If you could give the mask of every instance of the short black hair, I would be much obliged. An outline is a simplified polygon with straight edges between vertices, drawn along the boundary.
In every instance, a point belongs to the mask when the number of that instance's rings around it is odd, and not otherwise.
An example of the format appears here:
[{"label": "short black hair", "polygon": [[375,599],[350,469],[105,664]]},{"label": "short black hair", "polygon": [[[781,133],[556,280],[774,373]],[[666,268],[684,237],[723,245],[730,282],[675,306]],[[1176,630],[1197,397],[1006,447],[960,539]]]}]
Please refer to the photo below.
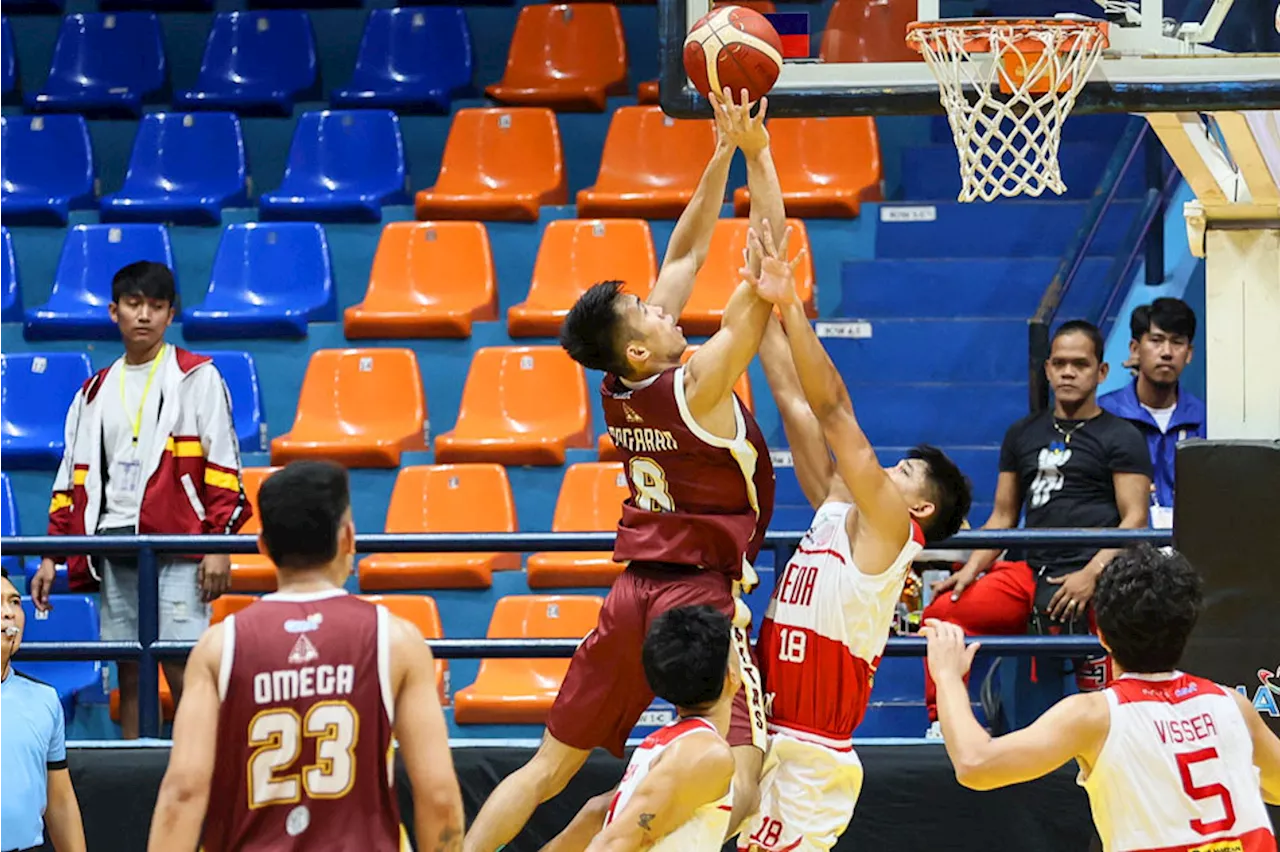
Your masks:
[{"label": "short black hair", "polygon": [[324,461],[295,461],[267,477],[259,488],[258,501],[262,537],[271,560],[279,567],[289,569],[304,569],[324,566],[337,556],[337,535],[350,504],[348,476],[346,469],[335,463]]},{"label": "short black hair", "polygon": [[934,513],[920,524],[926,540],[930,544],[950,538],[960,530],[970,511],[972,500],[972,485],[970,480],[949,456],[938,447],[922,443],[906,452],[907,459],[920,459],[927,464],[931,494],[929,496],[935,507]]},{"label": "short black hair", "polygon": [[1070,320],[1062,324],[1054,333],[1050,343],[1067,334],[1076,333],[1083,334],[1089,338],[1093,345],[1097,361],[1102,364],[1104,358],[1105,344],[1104,338],[1096,325],[1086,320]]},{"label": "short black hair", "polygon": [[1136,341],[1140,341],[1144,334],[1148,333],[1153,325],[1169,333],[1186,337],[1189,342],[1194,340],[1197,328],[1197,316],[1188,304],[1180,299],[1163,297],[1155,300],[1150,305],[1141,305],[1133,310],[1130,321],[1131,338]]},{"label": "short black hair", "polygon": [[167,302],[174,307],[178,306],[175,279],[171,269],[161,263],[150,261],[137,261],[117,270],[112,281],[112,301],[118,303],[124,296],[135,295]]},{"label": "short black hair", "polygon": [[1124,670],[1139,673],[1159,673],[1176,669],[1201,610],[1203,598],[1202,579],[1184,555],[1170,548],[1157,549],[1146,543],[1124,549],[1103,570],[1097,582],[1093,603],[1098,629],[1110,648],[1114,659]]},{"label": "short black hair", "polygon": [[6,567],[0,566],[0,578],[5,579],[10,579],[10,575]]},{"label": "short black hair", "polygon": [[586,290],[569,311],[563,322],[560,333],[560,343],[573,360],[585,367],[623,377],[629,373],[630,369],[623,350],[623,338],[626,327],[625,317],[618,309],[618,299],[622,294],[623,280],[608,280],[596,283]]},{"label": "short black hair", "polygon": [[642,661],[646,677],[654,693],[679,708],[697,708],[714,702],[721,697],[728,668],[731,638],[731,622],[726,615],[707,605],[679,607],[666,611],[653,620],[642,647]]}]

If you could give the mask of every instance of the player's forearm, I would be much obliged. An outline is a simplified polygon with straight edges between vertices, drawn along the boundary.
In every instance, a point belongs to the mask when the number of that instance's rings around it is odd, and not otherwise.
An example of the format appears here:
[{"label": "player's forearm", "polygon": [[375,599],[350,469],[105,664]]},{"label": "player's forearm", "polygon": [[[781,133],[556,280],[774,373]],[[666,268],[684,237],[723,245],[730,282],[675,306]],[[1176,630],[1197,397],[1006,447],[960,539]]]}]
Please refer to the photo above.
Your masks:
[{"label": "player's forearm", "polygon": [[49,836],[56,852],[85,852],[86,846],[81,814],[76,797],[73,792],[68,796],[62,796],[57,799],[50,798],[45,814],[45,821]]},{"label": "player's forearm", "polygon": [[990,789],[996,785],[984,774],[987,750],[991,744],[991,737],[980,725],[973,713],[967,688],[960,674],[948,674],[936,680],[938,713],[943,732],[944,743],[955,770],[957,781],[964,786],[974,789]]},{"label": "player's forearm", "polygon": [[689,203],[677,221],[669,241],[663,264],[690,257],[699,268],[705,260],[710,242],[723,205],[729,171],[735,148],[719,143],[703,174]]},{"label": "player's forearm", "polygon": [[851,402],[842,378],[810,324],[802,306],[796,301],[783,308],[783,320],[796,371],[806,399],[820,422],[826,422],[842,409],[852,410]]},{"label": "player's forearm", "polygon": [[455,784],[450,790],[431,790],[425,795],[419,795],[415,787],[414,806],[417,847],[425,852],[459,852],[463,849],[464,817],[460,794]]},{"label": "player's forearm", "polygon": [[169,852],[173,850],[186,850],[198,848],[208,796],[201,797],[197,795],[188,796],[167,791],[162,787],[161,792],[152,821],[148,845],[149,852]]},{"label": "player's forearm", "polygon": [[[762,233],[762,224],[767,222],[775,243],[781,241],[786,227],[786,217],[781,188],[770,148],[766,147],[746,158],[748,188],[750,192],[750,226],[758,233]],[[755,262],[751,270],[754,275],[759,273],[759,263]]]}]

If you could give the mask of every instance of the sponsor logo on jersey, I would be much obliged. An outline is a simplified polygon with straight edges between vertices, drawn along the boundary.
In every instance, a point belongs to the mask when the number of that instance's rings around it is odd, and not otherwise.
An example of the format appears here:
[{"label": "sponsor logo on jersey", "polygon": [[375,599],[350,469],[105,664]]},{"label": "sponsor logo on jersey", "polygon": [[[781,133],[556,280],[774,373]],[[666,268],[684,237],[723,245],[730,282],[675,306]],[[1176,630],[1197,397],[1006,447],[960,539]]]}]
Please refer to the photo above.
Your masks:
[{"label": "sponsor logo on jersey", "polygon": [[313,643],[309,640],[305,634],[299,635],[287,659],[289,663],[296,665],[304,665],[319,658],[319,654]]},{"label": "sponsor logo on jersey", "polygon": [[284,622],[284,628],[287,633],[293,634],[310,632],[318,630],[323,621],[323,613],[315,612],[310,614],[304,619],[289,619]]},{"label": "sponsor logo on jersey", "polygon": [[622,403],[622,408],[625,418],[628,423],[644,423],[643,419],[628,403]]}]

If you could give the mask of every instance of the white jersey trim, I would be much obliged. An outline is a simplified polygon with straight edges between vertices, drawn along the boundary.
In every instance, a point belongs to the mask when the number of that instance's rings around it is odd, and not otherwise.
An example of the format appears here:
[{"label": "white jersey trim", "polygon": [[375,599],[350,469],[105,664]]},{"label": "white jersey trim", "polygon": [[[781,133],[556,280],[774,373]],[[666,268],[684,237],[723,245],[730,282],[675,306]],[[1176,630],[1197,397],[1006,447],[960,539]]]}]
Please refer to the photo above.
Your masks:
[{"label": "white jersey trim", "polygon": [[390,613],[383,605],[379,604],[375,606],[377,619],[376,634],[377,669],[381,698],[389,723],[393,725],[395,720],[390,657]]},{"label": "white jersey trim", "polygon": [[688,407],[684,384],[684,376],[685,366],[676,368],[673,385],[675,398],[681,418],[693,434],[705,443],[718,448],[733,450],[736,445],[746,440],[746,423],[735,395],[734,397],[735,433],[734,438],[724,438],[713,434],[700,425],[693,416]]},{"label": "white jersey trim", "polygon": [[818,734],[799,730],[770,722],[768,728],[771,735],[778,734],[789,738],[835,750],[850,750],[853,746],[853,741],[851,737],[838,739],[828,737]]},{"label": "white jersey trim", "polygon": [[282,602],[295,602],[299,603],[312,602],[330,599],[347,595],[346,589],[334,588],[312,592],[276,592],[263,595],[260,600]]},{"label": "white jersey trim", "polygon": [[233,666],[236,633],[235,628],[235,615],[229,615],[223,621],[223,642],[220,659],[218,677],[218,689],[219,701],[225,701]]}]

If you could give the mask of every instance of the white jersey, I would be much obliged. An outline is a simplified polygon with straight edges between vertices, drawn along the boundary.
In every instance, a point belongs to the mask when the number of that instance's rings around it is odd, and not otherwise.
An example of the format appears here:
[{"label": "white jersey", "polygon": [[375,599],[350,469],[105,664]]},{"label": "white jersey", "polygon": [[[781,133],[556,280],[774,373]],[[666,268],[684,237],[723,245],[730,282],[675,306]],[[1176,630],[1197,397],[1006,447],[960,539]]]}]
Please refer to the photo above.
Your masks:
[{"label": "white jersey", "polygon": [[1220,852],[1275,852],[1276,844],[1260,789],[1260,773],[1254,764],[1252,740],[1239,707],[1226,688],[1205,679],[1177,672],[1160,675],[1123,675],[1104,691],[1110,711],[1110,730],[1091,772],[1080,782],[1089,795],[1094,820],[1106,852],[1179,852],[1197,850]]},{"label": "white jersey", "polygon": [[770,730],[837,749],[851,748],[851,734],[865,713],[876,668],[883,652],[911,562],[924,546],[923,533],[912,520],[909,539],[890,567],[878,576],[861,573],[855,565],[845,522],[853,504],[829,502],[821,506],[800,545],[778,579],[761,628],[757,649],[768,704]]},{"label": "white jersey", "polygon": [[[617,814],[622,811],[662,753],[680,738],[694,734],[709,732],[718,736],[715,726],[703,718],[688,716],[651,734],[636,748],[610,805],[604,825],[609,825]],[[732,788],[723,798],[699,808],[690,819],[651,848],[652,852],[717,852],[724,845],[732,808]]]}]

